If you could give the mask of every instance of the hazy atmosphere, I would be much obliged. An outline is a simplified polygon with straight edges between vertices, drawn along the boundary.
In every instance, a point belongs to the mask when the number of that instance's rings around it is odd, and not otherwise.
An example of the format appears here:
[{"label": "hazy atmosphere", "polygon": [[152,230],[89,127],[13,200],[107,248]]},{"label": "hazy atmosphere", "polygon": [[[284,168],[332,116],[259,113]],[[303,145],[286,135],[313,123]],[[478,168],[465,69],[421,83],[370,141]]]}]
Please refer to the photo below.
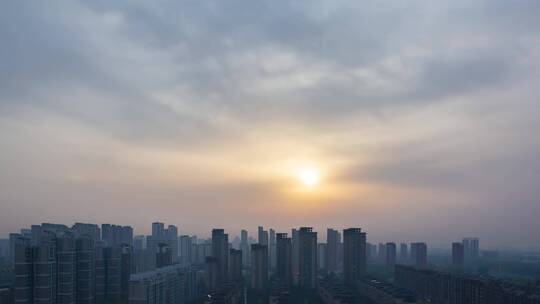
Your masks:
[{"label": "hazy atmosphere", "polygon": [[71,224],[75,222],[112,223],[133,226],[136,234],[148,234],[154,220],[177,225],[180,233],[208,235],[211,227],[225,228],[235,235],[242,227],[254,232],[258,225],[270,226],[279,231],[306,224],[316,229],[362,227],[370,241],[427,241],[436,246],[467,236],[480,237],[483,247],[540,248],[540,64],[540,1],[349,1],[189,1],[5,1],[0,7],[0,238],[35,223],[52,222]]}]

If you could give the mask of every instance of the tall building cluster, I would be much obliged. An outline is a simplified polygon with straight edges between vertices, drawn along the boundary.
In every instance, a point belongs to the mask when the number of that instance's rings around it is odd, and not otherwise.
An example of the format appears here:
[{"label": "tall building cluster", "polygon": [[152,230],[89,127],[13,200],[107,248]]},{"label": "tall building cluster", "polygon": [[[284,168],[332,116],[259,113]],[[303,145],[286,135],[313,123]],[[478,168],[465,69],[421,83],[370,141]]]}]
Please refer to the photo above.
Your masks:
[{"label": "tall building cluster", "polygon": [[16,281],[14,285],[14,300],[18,303],[175,303],[187,303],[206,294],[214,299],[237,298],[243,284],[259,295],[275,294],[276,287],[285,295],[293,285],[315,293],[318,289],[320,273],[337,274],[344,272],[347,282],[351,285],[366,274],[367,252],[366,234],[358,228],[344,229],[343,234],[330,227],[326,232],[326,243],[319,242],[317,233],[310,227],[295,228],[290,235],[260,226],[257,230],[257,239],[250,238],[247,230],[242,230],[239,235],[230,242],[229,235],[224,229],[213,229],[209,240],[187,235],[179,235],[177,227],[159,222],[153,222],[150,235],[134,235],[132,227],[109,224],[98,225],[77,223],[70,228],[64,225],[48,224],[36,225],[10,236]]},{"label": "tall building cluster", "polygon": [[10,238],[13,251],[13,261],[15,278],[14,287],[14,303],[104,303],[108,301],[128,301],[128,284],[130,276],[134,270],[132,259],[133,252],[129,235],[133,235],[131,228],[105,224],[101,227],[101,237],[97,225],[77,223],[71,229],[64,225],[45,223],[41,225],[32,225],[30,233],[12,234]]},{"label": "tall building cluster", "polygon": [[[331,228],[326,229],[326,243],[312,227],[293,228],[290,234],[259,226],[253,239],[245,229],[231,239],[225,229],[213,228],[209,239],[179,233],[176,226],[153,222],[151,235],[133,235],[132,227],[108,224],[101,225],[77,223],[70,227],[64,225],[43,223],[9,236],[10,250],[5,253],[13,262],[13,288],[0,288],[0,303],[79,304],[131,303],[140,304],[239,303],[253,302],[288,303],[299,297],[315,297],[325,303],[452,303],[501,304],[512,303],[539,304],[540,293],[495,280],[471,275],[467,268],[480,261],[478,238],[465,238],[460,242],[452,243],[448,272],[434,271],[428,261],[428,248],[425,242],[400,243],[392,242],[368,243],[366,232],[359,228],[348,228],[341,231]],[[396,280],[391,282],[370,276],[382,269]]]},{"label": "tall building cluster", "polygon": [[[199,296],[197,270],[185,264],[180,264],[179,240],[184,240],[188,244],[183,255],[189,263],[198,245],[192,247],[193,237],[179,238],[176,226],[170,225],[166,228],[163,223],[152,223],[152,234],[147,236],[133,236],[133,229],[129,226],[102,224],[75,223],[72,227],[58,224],[44,223],[40,225],[32,225],[30,229],[21,229],[20,233],[10,233],[8,257],[12,266],[13,278],[12,288],[0,289],[0,297],[12,300],[2,300],[2,304],[7,303],[88,304],[137,302],[134,297],[145,286],[148,297],[144,303],[188,303],[186,299],[193,300]],[[162,292],[168,292],[164,285],[175,283],[170,287],[181,301],[171,300],[176,298],[167,297],[166,302],[158,299],[164,294],[149,291],[154,287],[164,288]],[[212,253],[210,247],[202,254],[209,257]],[[228,252],[228,244],[226,239],[224,247]],[[239,276],[238,271],[233,275]]]}]

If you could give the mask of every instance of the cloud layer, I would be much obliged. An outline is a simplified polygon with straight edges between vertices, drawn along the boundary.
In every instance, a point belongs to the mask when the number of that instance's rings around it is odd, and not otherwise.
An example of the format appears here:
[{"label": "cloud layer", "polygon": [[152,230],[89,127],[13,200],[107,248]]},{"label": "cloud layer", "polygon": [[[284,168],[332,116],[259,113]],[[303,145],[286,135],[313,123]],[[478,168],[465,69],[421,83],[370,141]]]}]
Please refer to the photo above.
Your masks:
[{"label": "cloud layer", "polygon": [[[205,234],[214,225],[234,231],[263,224],[283,229],[298,225],[329,226],[362,226],[373,240],[425,240],[441,244],[469,235],[478,235],[490,246],[537,246],[540,240],[532,231],[539,231],[540,197],[539,131],[540,5],[537,1],[453,1],[447,4],[412,0],[400,4],[393,1],[292,1],[210,1],[128,1],[18,2],[4,3],[0,12],[0,195],[1,214],[0,231],[3,235],[38,221],[83,221],[128,223],[144,234],[154,219],[177,223],[184,232]],[[324,170],[323,189],[316,195],[294,193],[294,168],[307,164]]]}]

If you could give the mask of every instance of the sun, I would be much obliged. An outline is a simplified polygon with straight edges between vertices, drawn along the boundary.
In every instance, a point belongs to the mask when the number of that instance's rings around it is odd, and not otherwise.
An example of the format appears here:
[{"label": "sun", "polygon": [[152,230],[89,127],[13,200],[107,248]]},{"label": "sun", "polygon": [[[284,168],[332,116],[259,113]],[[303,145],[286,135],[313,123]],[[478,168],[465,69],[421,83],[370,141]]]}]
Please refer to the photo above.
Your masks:
[{"label": "sun", "polygon": [[309,188],[313,188],[319,184],[320,178],[320,172],[317,170],[312,168],[309,168],[301,170],[298,173],[298,177],[301,183],[305,185],[305,186]]}]

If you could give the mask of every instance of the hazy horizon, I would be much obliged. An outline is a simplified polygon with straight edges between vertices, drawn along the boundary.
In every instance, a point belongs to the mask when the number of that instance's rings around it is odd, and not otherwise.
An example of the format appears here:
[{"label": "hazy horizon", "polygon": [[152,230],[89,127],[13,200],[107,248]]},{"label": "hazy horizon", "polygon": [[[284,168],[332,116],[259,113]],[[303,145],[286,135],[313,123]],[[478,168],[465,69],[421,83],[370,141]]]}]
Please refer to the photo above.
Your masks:
[{"label": "hazy horizon", "polygon": [[70,224],[77,222],[131,225],[137,234],[148,234],[153,221],[177,225],[180,232],[207,236],[213,226],[227,229],[233,236],[244,227],[252,232],[260,225],[289,233],[291,227],[310,226],[324,233],[326,228],[360,227],[368,233],[368,241],[422,241],[440,246],[469,236],[478,237],[483,248],[540,248],[540,137],[534,132],[540,130],[540,2],[531,0],[515,2],[493,0],[438,2],[350,1],[262,2],[213,0],[146,2],[142,1],[4,2],[0,11],[0,236],[43,222]]}]

